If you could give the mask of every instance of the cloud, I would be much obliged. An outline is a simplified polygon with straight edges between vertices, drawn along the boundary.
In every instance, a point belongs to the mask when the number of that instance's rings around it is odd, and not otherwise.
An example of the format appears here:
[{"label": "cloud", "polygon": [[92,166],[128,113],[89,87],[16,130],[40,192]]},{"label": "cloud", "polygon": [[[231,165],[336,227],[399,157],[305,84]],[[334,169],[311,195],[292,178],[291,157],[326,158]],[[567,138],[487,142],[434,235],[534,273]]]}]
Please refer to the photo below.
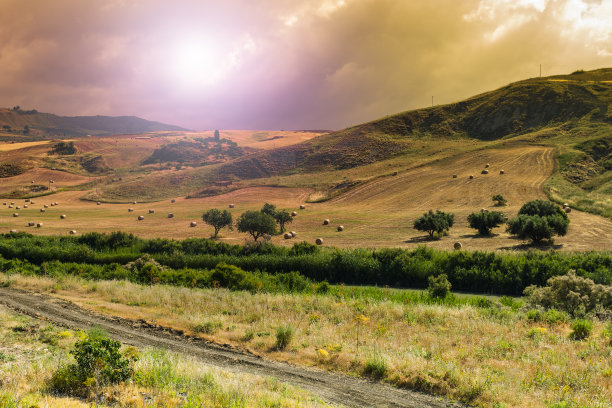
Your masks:
[{"label": "cloud", "polygon": [[427,106],[433,95],[437,104],[451,102],[521,79],[536,76],[541,63],[545,75],[612,65],[612,2],[580,0],[450,0],[421,1],[387,0],[287,0],[202,2],[194,0],[161,1],[46,0],[3,0],[0,5],[3,21],[0,30],[0,106],[18,105],[61,114],[132,114],[194,128],[254,128],[267,129],[340,128],[404,110]]}]

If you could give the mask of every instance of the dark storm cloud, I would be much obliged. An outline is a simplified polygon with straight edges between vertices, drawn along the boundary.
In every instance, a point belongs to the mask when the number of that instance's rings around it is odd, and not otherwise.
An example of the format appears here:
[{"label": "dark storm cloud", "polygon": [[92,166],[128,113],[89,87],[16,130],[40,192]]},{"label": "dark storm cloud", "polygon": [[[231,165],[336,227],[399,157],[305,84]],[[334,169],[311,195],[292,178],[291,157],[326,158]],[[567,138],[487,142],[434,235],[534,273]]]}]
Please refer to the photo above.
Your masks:
[{"label": "dark storm cloud", "polygon": [[612,65],[612,6],[606,1],[555,0],[479,0],[459,1],[354,0],[186,1],[34,1],[4,0],[0,5],[3,23],[0,27],[0,106],[16,105],[64,114],[132,114],[194,128],[339,128],[403,110],[427,106],[433,95],[436,103],[447,103],[521,79],[536,76],[541,63],[545,75]]}]

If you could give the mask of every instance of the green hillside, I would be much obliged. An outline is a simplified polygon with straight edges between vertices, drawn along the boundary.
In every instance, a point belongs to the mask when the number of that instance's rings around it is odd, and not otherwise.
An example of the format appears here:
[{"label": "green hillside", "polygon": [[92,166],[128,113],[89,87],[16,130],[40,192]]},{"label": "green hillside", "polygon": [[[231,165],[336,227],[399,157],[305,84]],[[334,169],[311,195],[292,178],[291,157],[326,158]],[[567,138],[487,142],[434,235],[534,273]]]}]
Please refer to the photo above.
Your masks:
[{"label": "green hillside", "polygon": [[99,136],[128,133],[141,133],[161,131],[183,131],[187,130],[180,127],[147,120],[132,116],[111,117],[107,116],[85,116],[67,117],[46,113],[42,113],[35,110],[24,110],[17,107],[9,109],[0,108],[0,139],[6,141],[29,141],[47,138],[76,137],[90,135]]}]

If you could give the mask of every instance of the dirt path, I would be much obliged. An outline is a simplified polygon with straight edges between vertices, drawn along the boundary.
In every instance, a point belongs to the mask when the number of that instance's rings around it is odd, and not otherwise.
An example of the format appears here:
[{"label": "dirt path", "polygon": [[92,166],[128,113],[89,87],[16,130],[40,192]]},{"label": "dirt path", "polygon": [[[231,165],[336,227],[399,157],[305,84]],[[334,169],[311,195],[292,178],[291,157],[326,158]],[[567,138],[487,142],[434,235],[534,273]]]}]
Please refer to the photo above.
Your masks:
[{"label": "dirt path", "polygon": [[208,364],[234,371],[275,377],[282,381],[289,382],[309,391],[330,403],[353,407],[409,407],[414,408],[459,407],[460,405],[420,393],[397,389],[387,385],[332,373],[299,367],[284,363],[267,360],[251,354],[247,354],[229,346],[218,345],[199,338],[189,337],[178,331],[149,324],[143,321],[135,321],[92,313],[80,308],[72,303],[45,295],[8,288],[0,288],[0,303],[18,312],[54,323],[72,329],[87,329],[95,326],[103,329],[114,339],[138,347],[154,347],[182,353],[199,358]]}]

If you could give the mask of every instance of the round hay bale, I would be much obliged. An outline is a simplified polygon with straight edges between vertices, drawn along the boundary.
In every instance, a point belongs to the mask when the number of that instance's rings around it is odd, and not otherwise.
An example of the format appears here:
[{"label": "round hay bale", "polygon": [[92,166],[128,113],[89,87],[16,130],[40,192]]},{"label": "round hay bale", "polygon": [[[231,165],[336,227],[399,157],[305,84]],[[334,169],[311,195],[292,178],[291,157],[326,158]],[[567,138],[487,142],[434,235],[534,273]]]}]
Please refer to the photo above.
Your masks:
[{"label": "round hay bale", "polygon": [[397,170],[396,172],[395,170],[392,174],[393,176],[397,176],[398,174]]},{"label": "round hay bale", "polygon": [[8,208],[14,208],[14,206],[13,205],[9,205]]},{"label": "round hay bale", "polygon": [[5,202],[3,202],[3,205],[7,205],[7,203]]},{"label": "round hay bale", "polygon": [[13,213],[13,217],[19,217],[19,214],[17,213]]},{"label": "round hay bale", "polygon": [[41,208],[40,211],[41,212],[45,213],[44,212],[46,211],[45,208]]},{"label": "round hay bale", "polygon": [[138,203],[135,201],[133,201],[133,205],[136,205]]},{"label": "round hay bale", "polygon": [[65,214],[61,214],[60,217],[60,219],[65,219],[66,217],[66,215]]},{"label": "round hay bale", "polygon": [[149,209],[148,212],[150,214],[154,214],[155,212],[155,210],[153,209]]},{"label": "round hay bale", "polygon": [[77,231],[75,230],[70,230],[69,233],[71,235],[76,235],[77,233]]},{"label": "round hay bale", "polygon": [[328,220],[330,219],[326,219],[323,221],[323,225],[328,225],[330,221]]},{"label": "round hay bale", "polygon": [[300,209],[304,209],[307,207],[304,205],[300,205]]},{"label": "round hay bale", "polygon": [[483,213],[487,212],[489,211],[485,208],[481,208],[480,212]]},{"label": "round hay bale", "polygon": [[30,202],[30,199],[27,199],[26,197],[25,202]]},{"label": "round hay bale", "polygon": [[11,202],[10,205],[15,205],[15,202]]},{"label": "round hay bale", "polygon": [[316,245],[322,245],[323,243],[323,239],[321,238],[317,238],[315,241]]},{"label": "round hay bale", "polygon": [[568,203],[564,203],[563,206],[563,208],[568,207],[569,207],[569,204]]},{"label": "round hay bale", "polygon": [[453,174],[452,177],[453,178],[457,178],[457,174]]},{"label": "round hay bale", "polygon": [[15,229],[12,229],[11,228],[10,233],[16,233],[19,232]]},{"label": "round hay bale", "polygon": [[144,216],[140,215],[141,216],[138,216],[137,220],[140,221],[144,220]]},{"label": "round hay bale", "polygon": [[43,207],[45,208],[47,208],[50,207],[46,204],[45,203]]},{"label": "round hay bale", "polygon": [[27,226],[28,225],[30,227],[36,226],[35,225],[35,223],[33,222],[28,222]]},{"label": "round hay bale", "polygon": [[500,173],[498,174],[502,175],[506,173],[505,172],[504,170],[500,170]]},{"label": "round hay bale", "polygon": [[132,208],[128,208],[128,212],[132,212],[135,210]]},{"label": "round hay bale", "polygon": [[337,231],[340,232],[344,230],[344,227],[341,225],[340,224],[337,228]]},{"label": "round hay bale", "polygon": [[41,228],[43,225],[43,223],[41,222],[37,223],[36,226],[37,228]]},{"label": "round hay bale", "polygon": [[167,217],[169,218],[173,218],[174,216],[174,214],[173,213],[169,213]]},{"label": "round hay bale", "polygon": [[101,205],[101,202],[98,201],[96,204],[99,205]]},{"label": "round hay bale", "polygon": [[453,246],[455,250],[459,250],[462,249],[462,244],[459,242],[455,242]]},{"label": "round hay bale", "polygon": [[190,222],[190,227],[195,227],[197,226],[197,222],[193,221]]},{"label": "round hay bale", "polygon": [[294,231],[290,231],[290,233],[292,236],[293,237],[294,237],[298,234]]},{"label": "round hay bale", "polygon": [[16,206],[15,208],[16,210],[20,210],[22,208],[20,206]]},{"label": "round hay bale", "polygon": [[50,204],[51,208],[52,207],[56,205],[53,203]]},{"label": "round hay bale", "polygon": [[36,203],[34,201],[30,201],[30,205],[31,203],[32,205]]},{"label": "round hay bale", "polygon": [[54,202],[54,205],[57,206],[59,204],[56,202]]},{"label": "round hay bale", "polygon": [[175,203],[175,199],[173,199],[172,198],[171,203]]},{"label": "round hay bale", "polygon": [[488,162],[485,166],[485,168],[489,168],[490,166],[490,165]]},{"label": "round hay bale", "polygon": [[270,234],[265,234],[264,233],[263,238],[265,241],[270,241],[272,237]]},{"label": "round hay bale", "polygon": [[234,208],[234,204],[229,204],[229,208]]},{"label": "round hay bale", "polygon": [[570,213],[571,212],[571,208],[569,207],[565,207],[564,211],[567,213]]},{"label": "round hay bale", "polygon": [[484,175],[488,174],[488,170],[484,169],[481,171],[481,174],[486,174]]},{"label": "round hay bale", "polygon": [[297,216],[297,212],[294,211],[290,214],[294,217]]},{"label": "round hay bale", "polygon": [[28,208],[28,205],[26,204],[24,204],[23,208]]},{"label": "round hay bale", "polygon": [[284,235],[284,239],[289,239],[293,238],[292,234],[288,232],[289,233],[285,233]]},{"label": "round hay bale", "polygon": [[474,179],[474,177],[475,176],[471,175],[470,174],[469,179]]}]

